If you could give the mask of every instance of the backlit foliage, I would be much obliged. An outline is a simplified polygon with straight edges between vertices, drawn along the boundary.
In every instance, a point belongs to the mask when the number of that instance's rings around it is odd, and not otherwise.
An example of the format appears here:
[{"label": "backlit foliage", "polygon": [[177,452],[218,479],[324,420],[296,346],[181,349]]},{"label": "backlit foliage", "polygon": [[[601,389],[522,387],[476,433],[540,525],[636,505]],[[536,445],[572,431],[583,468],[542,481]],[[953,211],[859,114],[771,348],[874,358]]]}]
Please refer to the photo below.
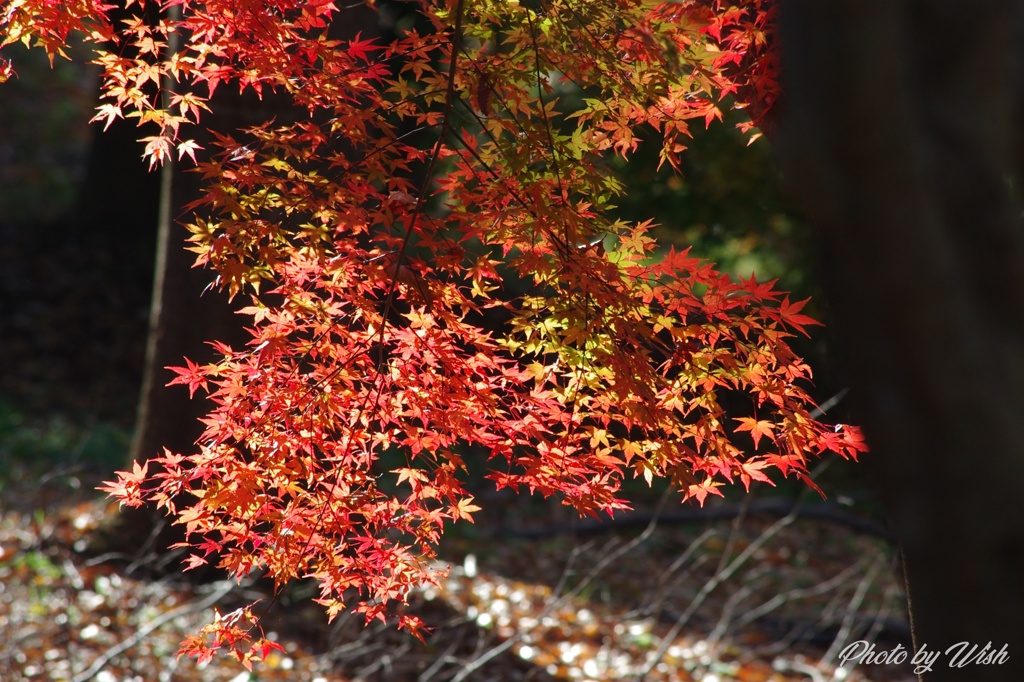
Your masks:
[{"label": "backlit foliage", "polygon": [[[625,477],[668,477],[684,499],[703,501],[725,484],[768,480],[769,470],[805,478],[808,458],[832,451],[851,458],[864,448],[855,428],[819,423],[807,392],[811,371],[786,343],[812,321],[770,283],[732,281],[689,252],[658,251],[646,224],[623,224],[607,216],[623,184],[606,169],[607,154],[630,155],[641,136],[660,136],[662,163],[676,165],[692,126],[712,124],[728,100],[766,121],[777,93],[769,1],[527,0],[424,0],[420,25],[387,42],[364,36],[339,38],[347,11],[327,0],[128,1],[128,20],[101,1],[13,0],[1,16],[6,43],[24,40],[58,55],[74,31],[94,42],[104,79],[97,122],[135,117],[150,166],[187,157],[196,161],[207,188],[187,225],[197,264],[211,269],[220,288],[247,299],[252,341],[242,349],[214,342],[220,360],[204,367],[186,360],[173,381],[213,397],[205,433],[193,453],[164,453],[106,487],[128,505],[155,502],[184,525],[192,540],[190,566],[214,562],[241,577],[261,567],[280,585],[304,576],[319,580],[321,601],[331,616],[349,606],[381,619],[417,585],[438,578],[428,567],[443,528],[479,510],[465,488],[466,457],[486,458],[497,486],[557,496],[585,515],[624,509],[619,487]],[[291,114],[243,131],[220,130],[206,150],[193,140],[218,88],[249,89],[284,102]],[[237,648],[248,613],[213,624],[185,648],[200,657],[223,644],[247,663],[264,648]],[[422,623],[400,614],[400,625],[415,632]]]}]

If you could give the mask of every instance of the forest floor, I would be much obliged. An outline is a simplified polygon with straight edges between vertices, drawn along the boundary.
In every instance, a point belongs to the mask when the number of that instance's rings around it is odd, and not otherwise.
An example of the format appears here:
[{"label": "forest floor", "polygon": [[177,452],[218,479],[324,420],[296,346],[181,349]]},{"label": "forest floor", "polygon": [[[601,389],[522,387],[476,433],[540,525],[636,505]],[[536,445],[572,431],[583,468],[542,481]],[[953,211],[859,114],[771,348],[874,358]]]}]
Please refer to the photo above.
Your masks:
[{"label": "forest floor", "polygon": [[[512,522],[492,516],[445,539],[440,567],[450,569],[440,588],[417,592],[407,607],[434,628],[423,644],[396,630],[391,622],[364,625],[361,617],[343,614],[330,625],[312,600],[313,585],[300,585],[275,597],[258,581],[242,586],[226,580],[194,581],[172,569],[158,577],[135,556],[91,557],[82,552],[84,536],[115,509],[86,492],[96,482],[64,473],[36,487],[7,487],[0,512],[0,667],[5,681],[60,680],[111,682],[301,680],[310,682],[468,680],[695,680],[703,682],[898,681],[914,679],[909,666],[842,665],[842,649],[859,640],[873,640],[878,651],[908,645],[901,588],[891,546],[883,539],[829,519],[741,511],[702,521],[680,520],[667,513],[607,527],[552,522],[552,510],[541,503],[519,504]],[[248,673],[229,655],[200,666],[176,653],[183,638],[212,620],[216,608],[222,615],[256,600],[268,608],[263,624],[284,647]]]}]

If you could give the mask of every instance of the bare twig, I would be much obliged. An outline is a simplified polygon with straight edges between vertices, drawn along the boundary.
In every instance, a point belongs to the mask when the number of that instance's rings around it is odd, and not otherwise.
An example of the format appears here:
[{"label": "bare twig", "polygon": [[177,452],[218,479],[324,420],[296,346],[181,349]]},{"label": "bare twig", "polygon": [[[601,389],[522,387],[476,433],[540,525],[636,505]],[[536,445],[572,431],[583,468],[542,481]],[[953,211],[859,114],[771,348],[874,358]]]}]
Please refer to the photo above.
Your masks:
[{"label": "bare twig", "polygon": [[719,585],[730,577],[754,555],[766,542],[787,526],[793,523],[797,517],[798,508],[794,508],[789,514],[777,521],[764,531],[731,561],[726,564],[724,558],[722,566],[704,585],[686,610],[677,618],[675,623],[661,640],[657,648],[649,657],[646,665],[634,679],[642,680],[650,674],[656,665],[664,656],[669,647],[699,608],[710,595]]},{"label": "bare twig", "polygon": [[213,606],[237,587],[237,583],[231,580],[224,580],[218,588],[200,600],[186,604],[166,612],[141,626],[137,630],[131,637],[108,649],[98,656],[86,670],[74,676],[71,682],[87,682],[95,677],[110,661],[138,644],[151,633],[177,617],[201,611]]}]

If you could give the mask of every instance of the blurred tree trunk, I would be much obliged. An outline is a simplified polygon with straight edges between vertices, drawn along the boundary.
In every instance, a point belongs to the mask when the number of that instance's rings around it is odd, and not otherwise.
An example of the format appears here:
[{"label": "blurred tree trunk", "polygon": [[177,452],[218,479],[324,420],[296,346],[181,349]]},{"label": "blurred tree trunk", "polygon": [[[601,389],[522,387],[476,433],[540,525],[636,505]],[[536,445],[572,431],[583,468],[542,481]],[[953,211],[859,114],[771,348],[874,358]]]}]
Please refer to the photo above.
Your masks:
[{"label": "blurred tree trunk", "polygon": [[[203,365],[215,357],[207,342],[217,340],[239,348],[249,337],[243,330],[243,320],[228,303],[226,293],[207,290],[216,275],[209,270],[193,268],[194,254],[185,250],[187,232],[180,223],[187,218],[182,207],[200,198],[205,183],[200,174],[187,171],[188,165],[170,161],[163,168],[155,270],[146,363],[131,454],[132,460],[156,456],[165,447],[177,453],[190,453],[203,429],[199,419],[209,411],[210,404],[203,398],[190,399],[187,390],[177,387],[167,388],[166,383],[175,375],[164,368],[183,364],[184,356]],[[208,153],[213,149],[211,130],[227,135],[272,119],[284,124],[305,112],[291,109],[289,98],[266,92],[261,99],[250,90],[240,95],[230,86],[219,88],[210,111],[203,113],[200,126],[189,132]],[[365,6],[342,9],[331,38],[345,41],[362,32],[364,38],[377,32],[377,13]]]},{"label": "blurred tree trunk", "polygon": [[[181,208],[201,196],[202,176],[188,171],[189,164],[168,161],[161,171],[160,207],[157,224],[156,253],[145,365],[134,434],[129,461],[146,459],[157,455],[165,448],[184,455],[191,452],[203,429],[198,419],[207,413],[210,404],[198,394],[191,400],[187,390],[165,386],[174,375],[166,367],[183,365],[185,357],[203,365],[215,359],[209,341],[218,340],[239,348],[246,341],[241,318],[236,315],[225,294],[210,287],[216,273],[204,268],[193,268],[194,254],[185,249],[187,232],[179,221],[187,219]],[[209,151],[212,147],[207,128],[229,134],[285,111],[285,103],[266,98],[262,101],[250,93],[240,95],[225,88],[216,97],[201,123],[203,130],[194,130],[198,143]]]},{"label": "blurred tree trunk", "polygon": [[[190,164],[168,161],[159,172],[159,210],[152,212],[156,224],[155,257],[145,359],[134,430],[127,464],[157,455],[165,448],[182,455],[191,453],[204,428],[199,419],[208,412],[209,402],[198,392],[193,400],[181,386],[165,386],[174,375],[165,367],[183,365],[185,357],[203,365],[215,359],[208,342],[215,339],[239,348],[246,340],[241,321],[224,293],[209,288],[215,274],[204,268],[193,268],[194,254],[185,250],[187,232],[180,222],[188,217],[181,208],[201,195],[201,176],[188,171]],[[107,520],[90,538],[90,552],[128,554],[161,572],[176,565],[164,552],[170,544],[184,540],[158,510],[148,507],[125,509]],[[221,88],[199,127],[191,131],[204,148],[211,149],[209,129],[230,133],[283,111],[283,103]],[[134,139],[139,132],[132,127],[126,140],[139,160],[142,146]],[[139,162],[135,173],[145,175],[145,166]]]},{"label": "blurred tree trunk", "polygon": [[[204,428],[199,419],[208,413],[211,404],[198,393],[192,400],[182,386],[166,387],[173,374],[164,368],[183,364],[186,357],[203,365],[214,360],[214,353],[207,343],[215,339],[240,348],[249,337],[243,330],[243,319],[236,314],[225,293],[208,288],[216,275],[205,268],[193,268],[194,254],[185,250],[187,233],[181,223],[188,218],[182,207],[200,198],[204,184],[201,174],[188,172],[189,163],[168,162],[162,169],[153,286],[145,365],[129,462],[156,456],[165,448],[180,454],[191,454]],[[204,112],[199,126],[189,132],[208,153],[213,149],[211,129],[226,135],[271,119],[285,124],[295,116],[288,99],[265,92],[261,99],[250,91],[240,95],[232,86],[219,87],[208,112]],[[143,546],[153,548],[158,555],[169,543],[183,539],[174,537],[161,513],[148,507],[124,510],[97,532],[92,542],[94,552],[133,551]],[[343,10],[333,38],[345,40],[361,32],[365,37],[376,33],[377,13],[364,5]]]},{"label": "blurred tree trunk", "polygon": [[949,668],[952,652],[941,654],[927,680],[1024,680],[1024,438],[1024,236],[1020,210],[1024,76],[1024,4],[1009,1],[972,5],[946,0],[923,3],[897,0],[783,0],[782,31],[784,99],[777,139],[791,186],[806,202],[823,235],[831,280],[826,283],[836,318],[836,334],[872,450],[869,457],[902,549],[916,647],[941,652],[960,642],[1008,649],[1004,664]]},{"label": "blurred tree trunk", "polygon": [[[179,221],[187,218],[180,208],[200,197],[201,176],[188,172],[189,164],[167,161],[159,173],[160,184],[153,283],[143,375],[128,463],[158,455],[165,448],[176,453],[191,454],[204,428],[199,419],[207,413],[210,402],[198,392],[193,399],[181,386],[165,386],[173,376],[165,367],[183,365],[186,357],[203,365],[215,359],[208,342],[215,339],[240,348],[246,341],[241,318],[234,313],[225,293],[208,288],[215,276],[208,268],[193,268],[194,255],[185,249],[188,233]],[[177,568],[175,557],[167,554],[166,548],[186,538],[160,511],[149,507],[125,508],[105,522],[91,537],[90,552],[132,555],[138,564],[160,573]],[[209,151],[211,137],[206,128],[229,133],[257,122],[260,112],[268,116],[281,112],[272,102],[220,88],[209,112],[202,119],[202,130],[196,129],[197,142]]]}]

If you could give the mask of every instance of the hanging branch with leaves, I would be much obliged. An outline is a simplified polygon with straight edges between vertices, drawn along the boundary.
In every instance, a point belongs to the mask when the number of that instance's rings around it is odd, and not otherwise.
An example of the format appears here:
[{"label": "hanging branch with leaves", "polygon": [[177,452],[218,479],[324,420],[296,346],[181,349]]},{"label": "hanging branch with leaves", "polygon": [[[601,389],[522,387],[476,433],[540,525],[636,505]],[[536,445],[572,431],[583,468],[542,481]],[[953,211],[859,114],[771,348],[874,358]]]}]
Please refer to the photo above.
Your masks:
[{"label": "hanging branch with leaves", "polygon": [[[808,458],[831,452],[852,458],[865,448],[856,428],[822,423],[811,415],[810,370],[787,342],[814,322],[770,283],[731,280],[688,251],[659,250],[646,223],[628,224],[609,217],[623,185],[605,165],[609,153],[629,157],[644,134],[661,138],[661,162],[676,166],[694,125],[711,125],[726,105],[749,108],[753,125],[768,120],[778,95],[772,5],[765,1],[527,0],[423,1],[421,24],[390,41],[332,39],[327,30],[345,14],[329,0],[129,1],[135,19],[112,24],[106,3],[13,0],[0,18],[5,44],[20,40],[61,56],[73,32],[93,43],[104,76],[97,122],[136,118],[149,166],[188,156],[205,179],[205,194],[190,208],[189,247],[230,297],[247,297],[252,340],[240,349],[213,341],[219,360],[206,366],[186,360],[171,383],[208,393],[214,406],[195,452],[158,454],[103,488],[128,505],[155,503],[185,527],[192,567],[212,562],[241,578],[259,567],[280,586],[298,577],[318,580],[321,602],[332,617],[348,606],[381,620],[419,584],[439,580],[430,563],[444,527],[479,510],[466,487],[468,456],[486,458],[495,485],[558,497],[584,515],[627,509],[619,488],[626,477],[668,478],[684,500],[719,495],[723,484],[769,482],[770,470],[806,479]],[[218,131],[212,148],[202,149],[191,136],[220,86],[285,97],[297,113],[292,123],[270,121],[243,131]],[[184,649],[203,658],[226,646],[247,664],[266,653],[267,640],[239,649],[252,612],[219,619]],[[399,613],[399,625],[417,634],[423,623]]]}]

